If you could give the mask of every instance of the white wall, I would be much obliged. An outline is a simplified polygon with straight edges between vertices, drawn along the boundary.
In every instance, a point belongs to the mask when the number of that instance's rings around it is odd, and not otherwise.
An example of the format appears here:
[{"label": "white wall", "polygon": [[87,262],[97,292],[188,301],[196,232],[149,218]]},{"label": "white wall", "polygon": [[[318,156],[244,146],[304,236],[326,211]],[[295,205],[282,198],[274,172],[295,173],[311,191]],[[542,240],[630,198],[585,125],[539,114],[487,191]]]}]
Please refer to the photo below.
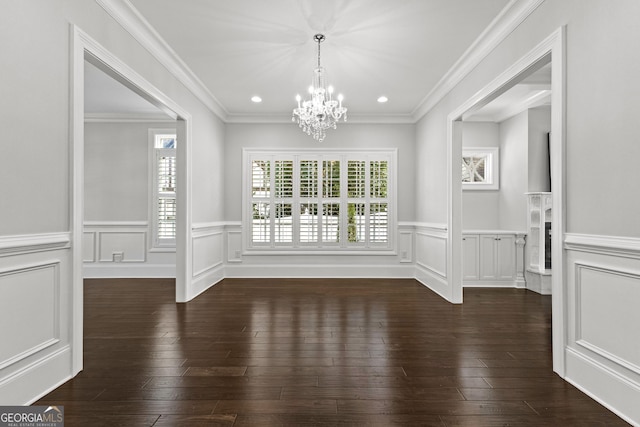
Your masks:
[{"label": "white wall", "polygon": [[528,192],[551,192],[548,133],[551,131],[551,111],[550,106],[544,106],[531,109],[528,112],[529,117],[528,128],[528,156],[529,160],[528,177]]},{"label": "white wall", "polygon": [[[640,424],[640,385],[636,327],[640,282],[640,198],[636,197],[637,177],[628,160],[640,158],[636,121],[640,113],[640,57],[635,46],[640,38],[640,3],[635,0],[546,0],[435,106],[412,128],[396,131],[404,136],[394,143],[416,147],[407,158],[400,147],[401,164],[412,169],[399,183],[400,197],[399,219],[436,225],[435,231],[422,233],[432,241],[427,257],[435,275],[446,256],[448,238],[436,228],[448,222],[446,117],[562,25],[567,25],[566,52],[566,210],[565,309],[567,319],[566,378],[630,421]],[[223,123],[105,11],[97,3],[84,0],[5,2],[0,19],[0,42],[3,98],[12,100],[0,105],[6,144],[0,144],[0,181],[17,184],[4,189],[0,230],[0,300],[20,314],[36,310],[43,315],[25,317],[16,329],[12,322],[0,321],[0,335],[3,339],[0,367],[0,404],[25,404],[73,375],[71,360],[75,349],[69,334],[74,328],[72,276],[70,234],[71,179],[69,111],[70,23],[75,24],[189,113],[192,119],[193,202],[188,225],[195,219],[200,225],[195,245],[190,237],[188,245],[195,247],[192,282],[203,288],[215,281],[221,239],[214,223],[239,218],[239,205],[234,200],[233,168],[240,167],[235,149],[246,143],[274,145],[291,131],[262,133],[269,125],[246,126],[243,131],[230,128],[225,137]],[[368,126],[356,143],[364,147],[379,129],[393,137],[395,131]],[[45,295],[34,308],[33,293]],[[338,132],[347,137],[349,125]],[[9,313],[5,304],[0,313]]]},{"label": "white wall", "polygon": [[159,127],[150,123],[85,123],[85,221],[147,221],[149,210],[149,152],[148,131],[149,127]]},{"label": "white wall", "polygon": [[447,176],[447,155],[446,144],[447,132],[445,126],[439,126],[440,123],[445,123],[448,112],[446,108],[439,108],[433,110],[416,125],[416,141],[414,162],[416,174],[415,181],[415,220],[422,223],[443,225],[447,223],[447,202],[448,198],[447,179],[443,178]]},{"label": "white wall", "polygon": [[463,190],[462,196],[463,208],[462,227],[467,230],[494,230],[525,231],[527,224],[527,199],[525,193],[529,191],[550,191],[547,137],[550,127],[550,108],[526,110],[499,123],[489,122],[463,122],[463,134],[462,139],[463,147],[499,147],[500,185],[499,190]]},{"label": "white wall", "polygon": [[[81,360],[81,350],[72,334],[80,330],[81,320],[73,316],[83,313],[73,295],[81,295],[81,283],[74,283],[72,261],[74,253],[82,248],[71,246],[72,169],[71,84],[71,23],[76,26],[190,115],[191,146],[193,187],[190,217],[185,218],[189,231],[194,218],[201,222],[211,223],[223,220],[223,209],[220,205],[224,191],[221,172],[224,168],[223,123],[157,59],[96,2],[83,0],[55,0],[44,2],[22,1],[5,3],[0,18],[0,50],[2,54],[2,77],[0,91],[7,102],[0,103],[0,111],[6,144],[0,144],[0,180],[8,184],[3,190],[0,223],[0,300],[2,317],[14,312],[21,315],[19,323],[0,318],[0,333],[3,343],[0,355],[0,405],[27,404],[77,373],[73,360]],[[187,245],[193,249],[194,268],[187,280],[190,296],[218,280],[217,260],[210,256],[211,245],[196,245],[189,234]],[[215,242],[222,248],[222,239],[211,238]]]},{"label": "white wall", "polygon": [[[629,160],[640,157],[640,144],[635,143],[637,131],[636,118],[640,113],[640,82],[635,77],[640,71],[640,57],[635,46],[640,34],[636,19],[640,14],[640,3],[634,0],[607,1],[603,0],[546,0],[435,106],[417,124],[417,161],[446,164],[447,115],[466,102],[560,27],[566,25],[566,185],[566,224],[564,269],[569,275],[561,281],[564,288],[560,295],[553,294],[563,305],[569,334],[562,359],[566,361],[564,374],[567,379],[628,420],[640,424],[640,410],[636,404],[640,399],[640,367],[632,354],[638,354],[636,326],[632,320],[637,304],[636,289],[640,289],[640,226],[640,198],[635,197],[637,180],[634,168],[629,166]],[[434,188],[416,193],[416,205],[433,204],[447,206],[446,182],[439,181],[442,171],[435,168],[424,170],[420,178],[433,183]],[[598,322],[599,316],[613,309],[626,321]],[[426,219],[442,221],[446,219],[446,211],[429,213]],[[615,345],[604,337],[614,333],[617,340]],[[620,298],[626,292],[630,298]]]},{"label": "white wall", "polygon": [[[85,122],[85,212],[83,258],[84,277],[175,277],[175,248],[153,249],[152,206],[151,163],[149,129],[175,129],[175,122],[137,122],[129,121],[113,122]],[[121,259],[114,261],[113,253],[122,253]]]},{"label": "white wall", "polygon": [[226,187],[225,198],[225,216],[228,221],[240,221],[242,202],[242,148],[262,148],[266,149],[277,148],[299,149],[336,148],[340,149],[387,148],[398,148],[398,221],[414,221],[414,144],[415,134],[413,125],[339,123],[337,130],[328,130],[326,139],[320,144],[291,122],[285,124],[226,124],[225,147],[226,170],[224,182]]},{"label": "white wall", "polygon": [[226,274],[234,276],[311,276],[316,275],[369,277],[373,275],[392,277],[412,275],[405,263],[411,255],[413,245],[411,240],[398,239],[404,247],[398,250],[398,255],[300,255],[294,254],[261,256],[245,254],[241,257],[235,255],[242,250],[240,235],[242,231],[240,224],[242,217],[242,148],[283,148],[296,149],[335,148],[342,149],[357,148],[397,148],[398,158],[397,198],[398,202],[397,216],[400,223],[414,221],[415,204],[413,196],[415,192],[414,153],[414,125],[340,123],[336,130],[330,130],[323,142],[319,143],[291,123],[280,124],[226,124],[225,173],[225,214],[227,222],[235,224],[227,249],[227,258],[234,263],[226,267]]},{"label": "white wall", "polygon": [[498,200],[499,224],[500,229],[520,231],[525,231],[527,226],[527,198],[525,194],[528,190],[528,171],[529,167],[528,148],[528,110],[519,114],[500,123],[500,188]]}]

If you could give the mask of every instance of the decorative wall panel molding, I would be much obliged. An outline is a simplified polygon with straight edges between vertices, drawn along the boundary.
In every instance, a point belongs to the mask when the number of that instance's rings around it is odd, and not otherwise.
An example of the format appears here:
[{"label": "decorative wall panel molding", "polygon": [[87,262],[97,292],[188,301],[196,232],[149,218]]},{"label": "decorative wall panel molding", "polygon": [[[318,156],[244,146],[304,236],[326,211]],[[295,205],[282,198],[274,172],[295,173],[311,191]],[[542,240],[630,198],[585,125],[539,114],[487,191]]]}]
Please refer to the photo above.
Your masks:
[{"label": "decorative wall panel molding", "polygon": [[83,240],[82,244],[83,254],[83,263],[91,263],[96,262],[96,258],[97,248],[96,246],[97,236],[96,232],[86,232],[86,230],[83,234]]},{"label": "decorative wall panel molding", "polygon": [[97,262],[104,263],[143,263],[147,261],[148,231],[148,222],[144,221],[85,221],[83,237],[84,241],[83,252],[83,259],[85,263]]},{"label": "decorative wall panel molding", "polygon": [[238,263],[242,262],[242,233],[241,229],[230,229],[226,231],[227,240],[227,262],[232,263]]},{"label": "decorative wall panel molding", "polygon": [[194,234],[192,239],[193,271],[193,277],[196,277],[206,272],[223,264],[223,243],[224,237],[223,230],[214,229],[204,233]]},{"label": "decorative wall panel molding", "polygon": [[575,268],[576,288],[575,292],[576,324],[575,338],[577,344],[624,368],[632,371],[640,375],[640,340],[637,339],[638,335],[637,328],[640,323],[640,310],[631,301],[640,301],[640,272],[634,272],[616,268],[608,268],[576,261]]},{"label": "decorative wall panel molding", "polygon": [[146,261],[146,249],[147,235],[146,231],[114,231],[110,232],[98,232],[98,260],[101,262],[136,262],[138,263]]},{"label": "decorative wall panel molding", "polygon": [[574,234],[566,234],[564,244],[567,265],[566,290],[568,310],[567,347],[564,355],[566,359],[566,379],[602,404],[634,425],[640,420],[640,408],[637,404],[640,399],[640,342],[637,330],[640,323],[640,312],[637,307],[640,300],[640,239],[635,238]]},{"label": "decorative wall panel molding", "polygon": [[66,345],[30,363],[29,363],[21,369],[14,372],[4,378],[0,378],[0,401],[5,405],[14,405],[25,406],[33,404],[39,397],[44,395],[58,387],[70,379],[69,366],[71,358],[71,350],[69,345]]},{"label": "decorative wall panel molding", "polygon": [[445,230],[421,227],[416,229],[415,238],[415,254],[416,264],[441,278],[446,278],[446,264],[447,234]]},{"label": "decorative wall panel molding", "polygon": [[48,260],[41,263],[11,267],[0,271],[0,294],[4,295],[0,303],[0,334],[2,341],[0,348],[0,370],[14,364],[59,342],[60,336],[60,260]]},{"label": "decorative wall panel molding", "polygon": [[400,263],[413,263],[414,241],[414,234],[413,230],[400,229],[398,233],[398,252],[400,259]]},{"label": "decorative wall panel molding", "polygon": [[334,278],[405,278],[409,279],[414,277],[414,266],[406,264],[402,265],[398,264],[394,265],[380,264],[367,266],[363,265],[345,264],[341,265],[331,264],[281,264],[277,265],[263,264],[237,264],[227,264],[225,268],[225,277],[233,278],[246,277],[305,278],[311,277]]}]

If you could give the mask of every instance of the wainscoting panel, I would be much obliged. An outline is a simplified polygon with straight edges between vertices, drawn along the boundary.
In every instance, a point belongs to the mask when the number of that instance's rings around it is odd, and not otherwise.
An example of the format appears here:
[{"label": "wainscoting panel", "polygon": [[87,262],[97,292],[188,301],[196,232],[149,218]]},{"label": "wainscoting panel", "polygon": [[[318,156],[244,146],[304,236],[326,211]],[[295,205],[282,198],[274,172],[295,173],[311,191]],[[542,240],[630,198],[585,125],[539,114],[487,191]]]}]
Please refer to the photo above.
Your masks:
[{"label": "wainscoting panel", "polygon": [[419,223],[415,225],[415,268],[414,278],[430,289],[448,300],[450,298],[451,288],[447,276],[447,244],[448,236],[446,224],[433,224]]},{"label": "wainscoting panel", "polygon": [[83,235],[83,262],[87,263],[96,262],[96,232],[84,232]]},{"label": "wainscoting panel", "polygon": [[[104,262],[145,262],[146,258],[146,232],[140,231],[115,231],[111,232],[99,232],[99,261]],[[122,254],[122,258],[118,258],[118,254]]]},{"label": "wainscoting panel", "polygon": [[227,236],[227,262],[231,262],[235,263],[242,262],[242,231],[239,229],[235,229],[231,230],[227,230],[226,234]]},{"label": "wainscoting panel", "polygon": [[72,291],[70,233],[53,233],[49,234],[16,236],[0,236],[0,404],[5,405],[27,405],[71,377],[70,324]]},{"label": "wainscoting panel", "polygon": [[638,337],[640,289],[640,239],[621,238],[567,234],[565,241],[567,257],[568,345],[566,356],[566,379],[633,424],[640,424],[640,408],[637,404],[640,400],[640,341]]},{"label": "wainscoting panel", "polygon": [[401,263],[413,263],[414,241],[414,226],[412,225],[400,224],[398,228],[398,252],[399,258]]},{"label": "wainscoting panel", "polygon": [[243,251],[243,232],[241,223],[234,222],[225,224],[226,261],[224,271],[226,277],[279,277],[296,278],[319,277],[355,277],[359,278],[374,277],[397,278],[414,278],[414,223],[403,223],[398,226],[397,248],[383,251],[370,251],[366,250],[345,252],[301,251],[291,250],[279,252],[259,251]]},{"label": "wainscoting panel", "polygon": [[59,338],[59,296],[60,290],[59,261],[36,265],[25,266],[12,270],[0,271],[0,322],[0,334],[2,341],[0,348],[0,369],[15,363],[39,351],[56,343]]},{"label": "wainscoting panel", "polygon": [[[576,343],[640,374],[640,339],[637,339],[640,322],[640,311],[636,305],[640,300],[640,274],[603,268],[592,265],[576,263]],[[636,339],[628,339],[635,335]],[[629,301],[636,301],[631,305]]]},{"label": "wainscoting panel", "polygon": [[193,298],[225,278],[224,259],[224,243],[225,223],[219,222],[214,222],[210,223],[192,224],[192,279],[188,291],[189,299]]},{"label": "wainscoting panel", "polygon": [[150,248],[148,239],[149,233],[147,221],[122,221],[110,222],[88,221],[84,223],[83,246],[84,277],[89,278],[132,277],[175,277],[175,248]]},{"label": "wainscoting panel", "polygon": [[416,230],[416,264],[442,278],[446,278],[446,264],[447,238],[446,234],[439,230],[430,229],[425,227],[421,227]]},{"label": "wainscoting panel", "polygon": [[223,231],[220,230],[193,237],[193,276],[196,277],[223,264]]}]

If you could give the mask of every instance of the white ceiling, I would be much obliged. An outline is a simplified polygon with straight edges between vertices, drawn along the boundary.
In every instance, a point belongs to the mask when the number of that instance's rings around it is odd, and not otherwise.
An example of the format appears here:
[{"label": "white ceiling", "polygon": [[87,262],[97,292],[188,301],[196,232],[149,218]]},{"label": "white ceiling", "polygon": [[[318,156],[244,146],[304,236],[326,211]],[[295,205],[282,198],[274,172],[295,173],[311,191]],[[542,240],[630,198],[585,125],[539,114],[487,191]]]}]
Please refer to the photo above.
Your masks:
[{"label": "white ceiling", "polygon": [[[316,32],[325,34],[326,40],[321,47],[322,64],[327,70],[329,83],[344,95],[350,116],[409,116],[416,111],[429,93],[505,7],[511,4],[509,0],[198,0],[128,0],[208,89],[229,116],[290,116],[297,93],[304,94],[317,60],[317,44],[311,39]],[[259,104],[252,103],[250,97],[258,94],[264,101]],[[385,105],[375,101],[382,94],[390,99]],[[98,102],[91,108],[101,109]]]},{"label": "white ceiling", "polygon": [[149,116],[150,117],[163,117],[168,118],[163,112],[127,87],[117,81],[90,63],[85,60],[84,65],[85,93],[84,108],[86,116],[120,116],[124,114],[133,115],[137,117]]}]

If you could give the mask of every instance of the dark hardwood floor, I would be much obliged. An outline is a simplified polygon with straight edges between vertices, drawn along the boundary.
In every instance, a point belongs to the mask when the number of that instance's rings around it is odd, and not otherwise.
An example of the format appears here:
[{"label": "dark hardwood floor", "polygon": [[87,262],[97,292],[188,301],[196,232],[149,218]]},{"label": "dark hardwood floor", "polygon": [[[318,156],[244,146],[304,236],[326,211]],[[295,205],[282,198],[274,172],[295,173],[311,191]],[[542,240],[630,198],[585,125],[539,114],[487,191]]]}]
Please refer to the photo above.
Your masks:
[{"label": "dark hardwood floor", "polygon": [[463,305],[452,305],[413,280],[379,279],[226,279],[189,303],[175,305],[173,280],[85,280],[85,369],[75,378],[35,403],[39,405],[64,405],[66,426],[266,426],[347,425],[396,426],[620,426],[629,425],[551,372],[551,298],[520,289],[465,289]]}]

